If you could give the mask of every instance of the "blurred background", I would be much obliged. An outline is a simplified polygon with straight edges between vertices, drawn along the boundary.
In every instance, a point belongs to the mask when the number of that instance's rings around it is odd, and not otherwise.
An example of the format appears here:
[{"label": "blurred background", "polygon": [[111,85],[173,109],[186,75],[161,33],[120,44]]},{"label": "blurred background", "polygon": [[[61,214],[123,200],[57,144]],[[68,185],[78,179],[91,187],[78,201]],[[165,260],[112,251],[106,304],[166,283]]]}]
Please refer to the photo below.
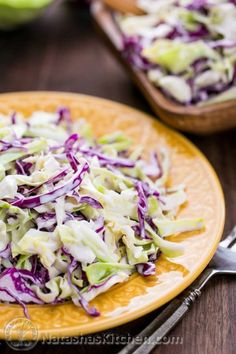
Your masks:
[{"label": "blurred background", "polygon": [[[90,19],[88,3],[81,0],[66,2],[56,0],[41,12],[36,11],[37,15],[33,21],[23,25],[16,24],[17,19],[10,9],[8,15],[11,25],[11,29],[0,30],[0,92],[38,90],[50,90],[80,92],[100,96],[125,102],[125,98],[129,95],[130,90],[135,92],[130,104],[141,107],[147,106],[139,93],[130,84],[130,80],[103,45],[96,33]],[[104,68],[107,73],[116,72],[116,83],[104,73]],[[0,6],[0,28],[2,28],[1,11]],[[136,94],[140,98],[140,104],[135,98]],[[29,4],[32,0],[23,0]],[[46,2],[51,0],[42,0]],[[6,29],[6,20],[4,24]]]}]

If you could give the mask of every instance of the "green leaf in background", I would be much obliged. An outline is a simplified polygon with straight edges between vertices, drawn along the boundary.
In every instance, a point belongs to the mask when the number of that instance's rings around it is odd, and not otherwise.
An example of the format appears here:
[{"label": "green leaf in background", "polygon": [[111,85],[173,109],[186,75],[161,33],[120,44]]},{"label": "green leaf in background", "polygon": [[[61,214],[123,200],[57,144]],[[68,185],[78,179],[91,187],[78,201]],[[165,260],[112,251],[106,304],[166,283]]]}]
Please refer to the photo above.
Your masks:
[{"label": "green leaf in background", "polygon": [[53,0],[0,0],[0,29],[10,29],[22,24],[29,22],[33,20],[37,17],[41,15],[43,11],[49,4],[53,2]]}]

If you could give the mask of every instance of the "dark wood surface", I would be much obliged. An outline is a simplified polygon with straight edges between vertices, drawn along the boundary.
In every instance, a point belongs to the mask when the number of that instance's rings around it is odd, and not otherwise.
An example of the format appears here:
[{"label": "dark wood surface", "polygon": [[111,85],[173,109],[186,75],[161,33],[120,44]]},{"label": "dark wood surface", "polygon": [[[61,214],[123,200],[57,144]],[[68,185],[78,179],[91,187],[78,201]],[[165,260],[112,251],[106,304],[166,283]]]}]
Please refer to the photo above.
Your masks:
[{"label": "dark wood surface", "polygon": [[[147,104],[126,74],[110,53],[96,34],[87,11],[74,4],[59,5],[46,13],[44,17],[32,24],[16,31],[5,33],[0,33],[0,92],[36,90],[52,90],[78,92],[107,98],[127,104],[150,113],[150,109]],[[232,277],[220,277],[211,282],[199,300],[192,308],[180,325],[171,333],[169,337],[182,337],[181,344],[164,344],[155,349],[155,354],[205,354],[209,353],[218,354],[236,354],[236,283]],[[188,136],[206,155],[216,170],[222,183],[225,195],[227,211],[225,234],[229,231],[236,221],[236,130],[208,137]],[[108,345],[60,345],[56,346],[39,344],[30,352],[47,354],[54,352],[60,354],[69,353],[115,353],[122,347],[106,343]],[[105,333],[120,335],[136,335],[155,316],[157,311],[136,321]],[[4,354],[13,352],[5,343],[0,343],[0,352]]]}]

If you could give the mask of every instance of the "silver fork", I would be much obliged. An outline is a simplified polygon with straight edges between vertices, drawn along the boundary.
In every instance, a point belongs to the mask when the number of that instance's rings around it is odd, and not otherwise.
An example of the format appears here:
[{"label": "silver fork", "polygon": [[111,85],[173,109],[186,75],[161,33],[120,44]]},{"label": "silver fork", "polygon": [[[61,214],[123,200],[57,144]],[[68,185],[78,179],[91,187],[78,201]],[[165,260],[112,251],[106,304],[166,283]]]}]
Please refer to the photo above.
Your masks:
[{"label": "silver fork", "polygon": [[156,345],[160,344],[162,340],[175,326],[183,317],[190,307],[201,294],[203,288],[212,277],[218,274],[236,274],[236,225],[229,235],[222,241],[220,243],[214,256],[208,266],[199,277],[194,281],[190,287],[177,297],[171,301],[167,307],[136,337],[137,341],[133,341],[121,350],[118,354],[149,354]]}]

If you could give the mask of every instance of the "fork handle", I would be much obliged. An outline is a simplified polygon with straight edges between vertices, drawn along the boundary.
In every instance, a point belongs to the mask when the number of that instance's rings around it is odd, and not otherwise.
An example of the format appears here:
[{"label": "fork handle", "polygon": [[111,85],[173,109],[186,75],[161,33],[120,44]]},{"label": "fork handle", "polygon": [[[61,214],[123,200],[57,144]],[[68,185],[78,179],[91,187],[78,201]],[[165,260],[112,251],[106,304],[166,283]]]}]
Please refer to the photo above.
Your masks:
[{"label": "fork handle", "polygon": [[198,279],[193,283],[192,287],[185,291],[184,293],[173,300],[170,303],[143,331],[129,344],[120,351],[119,354],[149,354],[153,348],[157,345],[161,343],[162,339],[170,332],[183,317],[190,307],[201,294],[201,290],[203,287],[214,274],[214,271],[210,269],[206,269]]}]

